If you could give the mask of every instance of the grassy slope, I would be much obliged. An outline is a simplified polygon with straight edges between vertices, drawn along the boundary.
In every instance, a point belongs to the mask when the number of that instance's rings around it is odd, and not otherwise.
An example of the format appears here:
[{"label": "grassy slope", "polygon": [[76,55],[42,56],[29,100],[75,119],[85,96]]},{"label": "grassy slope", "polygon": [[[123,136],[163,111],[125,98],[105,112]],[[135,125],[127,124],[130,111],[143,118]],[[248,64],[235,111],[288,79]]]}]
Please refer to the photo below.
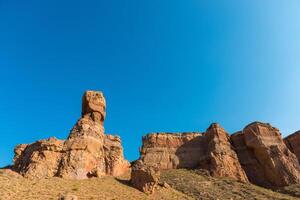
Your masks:
[{"label": "grassy slope", "polygon": [[[196,199],[207,200],[214,200],[218,199],[223,200],[247,199],[256,200],[280,200],[299,199],[286,194],[279,193],[250,184],[246,184],[227,178],[213,178],[202,174],[196,171],[190,171],[181,169],[183,170],[169,170],[162,173],[161,181],[165,181],[172,187],[177,190],[182,192]],[[289,189],[290,193],[295,192],[295,188],[300,189],[300,187],[293,186],[295,187]],[[287,193],[287,189],[281,191],[284,193]]]},{"label": "grassy slope", "polygon": [[137,200],[141,199],[174,200],[194,199],[209,200],[217,200],[253,199],[264,200],[262,199],[282,200],[299,199],[296,197],[292,197],[291,195],[300,197],[300,185],[295,185],[284,188],[279,193],[249,184],[246,184],[226,178],[212,178],[196,171],[182,170],[170,170],[162,172],[161,183],[166,182],[172,187],[168,189],[160,187],[153,195],[146,195],[128,185],[129,176],[118,179],[107,176],[100,178],[95,178],[87,180],[66,180],[58,178],[35,180],[20,178],[4,173],[0,169],[0,199],[10,200],[11,199],[16,200],[39,199],[43,200],[52,199],[58,199],[61,195],[68,194],[76,195],[80,200],[84,199],[119,200]]},{"label": "grassy slope", "polygon": [[91,199],[108,200],[138,200],[143,199],[147,200],[154,199],[171,200],[192,199],[181,193],[172,189],[168,189],[160,187],[156,193],[152,195],[147,195],[127,185],[128,181],[128,178],[124,177],[120,180],[107,176],[100,178],[95,178],[87,180],[66,180],[59,178],[53,178],[37,180],[33,180],[22,178],[17,178],[0,172],[0,199],[7,200],[44,200],[53,199],[57,200],[61,195],[68,194],[76,195],[79,200]]}]

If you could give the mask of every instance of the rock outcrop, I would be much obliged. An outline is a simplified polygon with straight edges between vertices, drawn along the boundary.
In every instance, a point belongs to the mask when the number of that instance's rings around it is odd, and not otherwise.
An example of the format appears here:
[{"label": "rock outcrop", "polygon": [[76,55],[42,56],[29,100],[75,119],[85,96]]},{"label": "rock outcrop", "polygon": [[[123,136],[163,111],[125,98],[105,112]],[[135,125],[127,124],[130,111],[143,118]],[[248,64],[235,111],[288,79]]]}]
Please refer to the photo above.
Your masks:
[{"label": "rock outcrop", "polygon": [[189,168],[198,168],[208,170],[212,176],[223,177],[230,177],[245,182],[249,181],[260,186],[271,187],[279,187],[297,183],[300,183],[300,168],[297,157],[293,154],[295,153],[299,159],[300,151],[298,139],[300,134],[297,133],[283,140],[279,130],[266,123],[255,122],[245,127],[243,131],[238,132],[230,136],[219,124],[212,124],[205,133],[189,133],[179,134],[163,133],[149,134],[143,137],[143,144],[140,151],[141,155],[139,160],[143,161],[145,165],[157,165],[162,169]]},{"label": "rock outcrop", "polygon": [[139,159],[147,165],[158,165],[162,169],[190,168],[188,169],[200,168],[208,170],[213,176],[222,176],[231,177],[244,182],[248,182],[247,177],[238,160],[238,158],[229,141],[229,136],[222,127],[217,124],[212,124],[206,133],[183,133],[179,134],[163,133],[149,134],[143,137],[143,144],[140,151],[141,155]]},{"label": "rock outcrop", "polygon": [[261,186],[265,186],[270,187],[270,183],[267,180],[264,173],[262,164],[260,164],[253,152],[246,146],[243,133],[244,132],[240,131],[236,133],[235,133],[230,137],[233,145],[238,156],[239,160],[239,161],[247,176],[248,180],[252,183],[254,183]]},{"label": "rock outcrop", "polygon": [[192,133],[180,133],[176,134],[168,133],[154,133],[146,135],[142,139],[142,146],[140,150],[141,156],[140,160],[141,160],[147,165],[159,165],[160,169],[190,168],[195,168],[199,163],[199,156],[203,154],[203,137],[201,133],[194,132]]},{"label": "rock outcrop", "polygon": [[204,139],[205,149],[204,154],[200,160],[199,159],[199,164],[198,168],[205,169],[209,171],[213,176],[220,177],[230,177],[244,182],[248,182],[248,179],[246,175],[239,162],[238,157],[231,144],[229,135],[219,124],[213,123],[207,130],[204,134]]},{"label": "rock outcrop", "polygon": [[258,185],[269,187],[278,187],[298,183],[300,183],[300,167],[296,157],[287,147],[284,142],[278,129],[273,127],[269,124],[255,122],[245,127],[243,131],[235,134],[231,136],[233,142],[242,165],[250,181]]},{"label": "rock outcrop", "polygon": [[13,169],[18,172],[25,177],[32,177],[39,178],[48,177],[52,177],[56,175],[62,155],[63,150],[64,142],[63,140],[59,140],[53,137],[48,139],[38,141],[32,144],[23,144],[16,146],[15,150],[14,163]]},{"label": "rock outcrop", "polygon": [[29,145],[24,144],[16,146],[15,151],[14,164],[13,169],[20,173],[26,177],[34,177],[39,178],[56,176],[65,178],[76,179],[83,179],[93,177],[97,177],[106,174],[116,176],[123,174],[129,170],[129,163],[123,158],[123,150],[119,136],[105,135],[103,125],[106,114],[106,109],[105,98],[101,92],[88,91],[83,95],[82,104],[82,116],[75,125],[71,131],[66,141],[50,138],[46,140],[41,140]]},{"label": "rock outcrop", "polygon": [[145,165],[141,160],[137,160],[132,166],[131,177],[131,182],[132,186],[136,188],[145,193],[149,194],[153,193],[156,187],[158,186],[160,175],[159,167],[156,165]]},{"label": "rock outcrop", "polygon": [[284,141],[291,152],[295,154],[298,159],[299,162],[300,160],[300,131],[298,131],[294,133],[285,138]]}]

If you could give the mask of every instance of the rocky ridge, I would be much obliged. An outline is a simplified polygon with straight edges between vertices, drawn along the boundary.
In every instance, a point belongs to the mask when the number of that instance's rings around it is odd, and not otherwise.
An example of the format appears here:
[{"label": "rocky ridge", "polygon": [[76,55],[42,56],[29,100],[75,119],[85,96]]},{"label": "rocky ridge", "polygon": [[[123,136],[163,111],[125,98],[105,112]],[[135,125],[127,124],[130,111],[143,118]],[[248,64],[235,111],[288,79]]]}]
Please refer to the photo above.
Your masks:
[{"label": "rocky ridge", "polygon": [[207,172],[212,177],[228,177],[246,183],[252,183],[263,187],[274,188],[300,183],[300,131],[293,134],[283,139],[279,130],[266,123],[256,122],[247,125],[243,130],[230,135],[217,123],[212,123],[205,132],[167,133],[150,133],[142,138],[142,146],[140,150],[140,158],[131,165],[124,159],[122,146],[120,137],[104,133],[104,123],[106,115],[106,102],[102,92],[86,91],[82,98],[82,111],[80,119],[75,124],[66,140],[60,140],[53,137],[35,142],[31,144],[21,144],[15,147],[14,165],[10,168],[25,177],[32,178],[60,177],[67,179],[84,179],[106,175],[118,176],[131,171],[131,182],[134,187],[146,193],[153,193],[159,181],[159,170],[180,169],[199,169]]},{"label": "rocky ridge", "polygon": [[[300,183],[300,168],[298,160],[300,153],[298,146],[300,140],[300,136],[299,132],[294,135],[289,137],[284,140],[280,134],[279,130],[268,124],[258,122],[254,122],[245,127],[242,131],[236,133],[230,136],[219,124],[214,123],[209,127],[205,133],[181,133],[177,134],[165,133],[152,133],[143,137],[139,160],[143,161],[147,165],[152,165],[157,164],[162,170],[182,168],[207,170],[210,175],[217,177],[229,177],[244,182],[249,182],[266,187],[280,187],[292,184]],[[293,153],[297,152],[298,156]],[[290,144],[287,147],[286,143]]]}]

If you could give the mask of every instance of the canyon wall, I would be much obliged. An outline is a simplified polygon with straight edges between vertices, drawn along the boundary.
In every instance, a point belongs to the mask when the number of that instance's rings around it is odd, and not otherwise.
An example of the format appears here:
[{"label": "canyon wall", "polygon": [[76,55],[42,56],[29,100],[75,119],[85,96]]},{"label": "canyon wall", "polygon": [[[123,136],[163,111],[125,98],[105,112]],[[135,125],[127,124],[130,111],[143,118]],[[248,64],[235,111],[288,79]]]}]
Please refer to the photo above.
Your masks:
[{"label": "canyon wall", "polygon": [[140,151],[141,155],[140,158],[144,164],[149,165],[159,164],[160,169],[165,169],[188,168],[188,169],[201,168],[210,171],[211,175],[218,176],[228,176],[242,181],[247,182],[248,180],[238,160],[237,156],[230,143],[229,136],[221,126],[217,124],[212,124],[205,133],[181,133],[177,134],[165,133],[155,133],[146,135],[143,139],[143,144]]},{"label": "canyon wall", "polygon": [[161,133],[149,134],[142,138],[143,143],[140,152],[141,154],[139,159],[146,165],[153,165],[157,164],[161,169],[187,168],[192,169],[204,169],[209,171],[212,176],[223,177],[230,177],[245,182],[249,182],[266,187],[279,187],[296,183],[300,183],[300,168],[298,160],[300,153],[299,143],[300,134],[298,133],[283,140],[279,130],[268,124],[258,122],[254,122],[245,127],[244,129],[230,136],[219,124],[214,123],[203,133]]}]

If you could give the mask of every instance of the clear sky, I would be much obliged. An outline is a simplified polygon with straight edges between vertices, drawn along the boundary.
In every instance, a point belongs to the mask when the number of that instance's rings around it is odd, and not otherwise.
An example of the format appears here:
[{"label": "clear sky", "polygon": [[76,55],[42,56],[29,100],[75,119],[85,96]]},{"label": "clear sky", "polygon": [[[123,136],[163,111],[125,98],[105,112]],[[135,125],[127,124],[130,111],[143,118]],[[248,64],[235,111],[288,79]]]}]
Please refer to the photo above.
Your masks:
[{"label": "clear sky", "polygon": [[0,0],[0,138],[0,166],[11,164],[14,146],[20,143],[29,143],[52,136],[65,139],[81,113],[81,96],[85,90],[90,89],[103,91],[107,100],[107,119],[105,123],[106,132],[121,135],[127,160],[133,160],[137,158],[142,135],[151,132],[205,131],[211,122],[218,122],[230,133],[240,130],[249,123],[257,120],[270,123],[280,129],[284,136],[300,129],[300,87],[300,0],[191,0],[187,1],[177,0],[126,1],[122,0],[99,1],[57,0]]}]

